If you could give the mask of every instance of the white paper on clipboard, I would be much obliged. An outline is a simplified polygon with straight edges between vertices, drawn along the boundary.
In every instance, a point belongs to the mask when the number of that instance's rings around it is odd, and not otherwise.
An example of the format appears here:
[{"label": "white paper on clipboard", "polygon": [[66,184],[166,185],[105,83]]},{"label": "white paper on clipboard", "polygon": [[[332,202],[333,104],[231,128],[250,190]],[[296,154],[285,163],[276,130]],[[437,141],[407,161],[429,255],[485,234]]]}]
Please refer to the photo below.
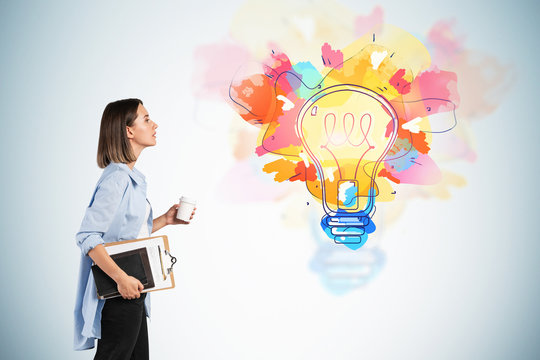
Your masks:
[{"label": "white paper on clipboard", "polygon": [[175,287],[172,269],[176,259],[170,255],[168,240],[166,235],[154,237],[108,243],[105,244],[105,248],[110,256],[111,255],[146,247],[149,259],[151,271],[155,286],[144,290],[142,292],[148,292],[167,289]]}]

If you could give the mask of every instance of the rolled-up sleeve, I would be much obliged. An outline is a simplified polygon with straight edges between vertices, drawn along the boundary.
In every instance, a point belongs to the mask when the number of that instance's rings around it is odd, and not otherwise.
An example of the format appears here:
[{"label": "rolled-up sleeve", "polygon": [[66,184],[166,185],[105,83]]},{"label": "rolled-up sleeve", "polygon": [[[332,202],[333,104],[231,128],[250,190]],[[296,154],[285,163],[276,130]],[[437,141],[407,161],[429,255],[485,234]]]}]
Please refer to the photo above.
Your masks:
[{"label": "rolled-up sleeve", "polygon": [[76,235],[76,241],[81,250],[82,254],[85,255],[96,246],[104,243],[103,237],[104,233],[108,230],[115,217],[117,211],[124,196],[130,180],[128,175],[122,172],[115,172],[108,176],[99,183],[95,191],[91,201],[86,211],[79,231]]}]

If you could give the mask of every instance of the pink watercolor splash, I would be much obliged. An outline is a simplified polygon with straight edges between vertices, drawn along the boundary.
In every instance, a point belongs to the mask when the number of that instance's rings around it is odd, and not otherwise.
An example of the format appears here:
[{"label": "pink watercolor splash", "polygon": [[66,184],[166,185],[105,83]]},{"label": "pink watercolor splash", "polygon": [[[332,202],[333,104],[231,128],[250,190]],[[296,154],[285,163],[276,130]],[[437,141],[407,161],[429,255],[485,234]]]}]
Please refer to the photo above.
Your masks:
[{"label": "pink watercolor splash", "polygon": [[199,47],[194,51],[194,58],[196,65],[193,70],[192,87],[194,95],[199,98],[206,99],[221,99],[227,95],[228,87],[230,83],[230,76],[236,72],[240,64],[247,62],[251,56],[246,48],[229,42],[224,43],[216,43]]},{"label": "pink watercolor splash", "polygon": [[325,66],[337,69],[341,69],[343,65],[343,53],[339,50],[332,50],[331,46],[327,42],[321,47],[322,55],[322,59]]},{"label": "pink watercolor splash", "polygon": [[376,6],[369,15],[365,16],[358,16],[355,21],[355,35],[359,37],[369,32],[375,26],[383,24],[384,13],[382,8],[380,6]]}]

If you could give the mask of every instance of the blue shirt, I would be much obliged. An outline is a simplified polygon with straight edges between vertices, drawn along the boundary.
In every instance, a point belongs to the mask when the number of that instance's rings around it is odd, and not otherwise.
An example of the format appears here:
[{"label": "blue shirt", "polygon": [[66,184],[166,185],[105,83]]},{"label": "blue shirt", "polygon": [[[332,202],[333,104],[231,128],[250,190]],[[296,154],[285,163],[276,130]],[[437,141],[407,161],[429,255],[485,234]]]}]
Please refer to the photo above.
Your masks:
[{"label": "blue shirt", "polygon": [[[145,221],[148,226],[148,234],[152,233],[153,220],[151,208],[148,218],[145,219],[146,211],[146,183],[144,175],[136,169],[131,170],[126,164],[118,163],[111,163],[104,170],[102,175],[98,181],[89,205],[84,216],[80,229],[76,236],[76,242],[82,252],[81,256],[79,274],[77,295],[74,313],[75,319],[74,350],[83,350],[93,348],[96,338],[101,338],[101,313],[105,300],[98,299],[94,280],[91,270],[92,260],[87,254],[92,249],[99,244],[132,239],[136,238]],[[148,293],[145,300],[145,307],[148,318],[150,315],[150,297]]]}]

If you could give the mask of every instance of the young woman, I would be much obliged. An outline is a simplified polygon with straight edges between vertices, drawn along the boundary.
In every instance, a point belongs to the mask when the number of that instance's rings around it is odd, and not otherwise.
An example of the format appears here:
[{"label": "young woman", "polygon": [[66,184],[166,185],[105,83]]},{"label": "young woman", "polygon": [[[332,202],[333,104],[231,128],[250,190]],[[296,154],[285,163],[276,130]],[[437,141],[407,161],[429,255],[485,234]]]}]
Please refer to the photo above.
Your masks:
[{"label": "young woman", "polygon": [[[127,99],[109,103],[106,107],[102,116],[98,146],[97,160],[99,167],[104,168],[82,222],[80,230],[75,237],[82,253],[80,266],[78,290],[75,311],[75,335],[74,344],[75,350],[93,349],[96,338],[98,343],[95,359],[148,359],[148,341],[146,317],[150,315],[150,295],[142,292],[143,286],[138,279],[127,275],[123,270],[118,267],[105,250],[104,243],[145,237],[167,225],[190,223],[176,219],[178,204],[174,205],[164,214],[153,220],[151,207],[146,198],[146,183],[144,175],[133,166],[144,148],[156,145],[156,130],[158,126],[150,118],[142,102],[137,99]],[[105,300],[98,300],[94,281],[91,270],[92,261],[96,264],[117,283],[121,297]]]}]

